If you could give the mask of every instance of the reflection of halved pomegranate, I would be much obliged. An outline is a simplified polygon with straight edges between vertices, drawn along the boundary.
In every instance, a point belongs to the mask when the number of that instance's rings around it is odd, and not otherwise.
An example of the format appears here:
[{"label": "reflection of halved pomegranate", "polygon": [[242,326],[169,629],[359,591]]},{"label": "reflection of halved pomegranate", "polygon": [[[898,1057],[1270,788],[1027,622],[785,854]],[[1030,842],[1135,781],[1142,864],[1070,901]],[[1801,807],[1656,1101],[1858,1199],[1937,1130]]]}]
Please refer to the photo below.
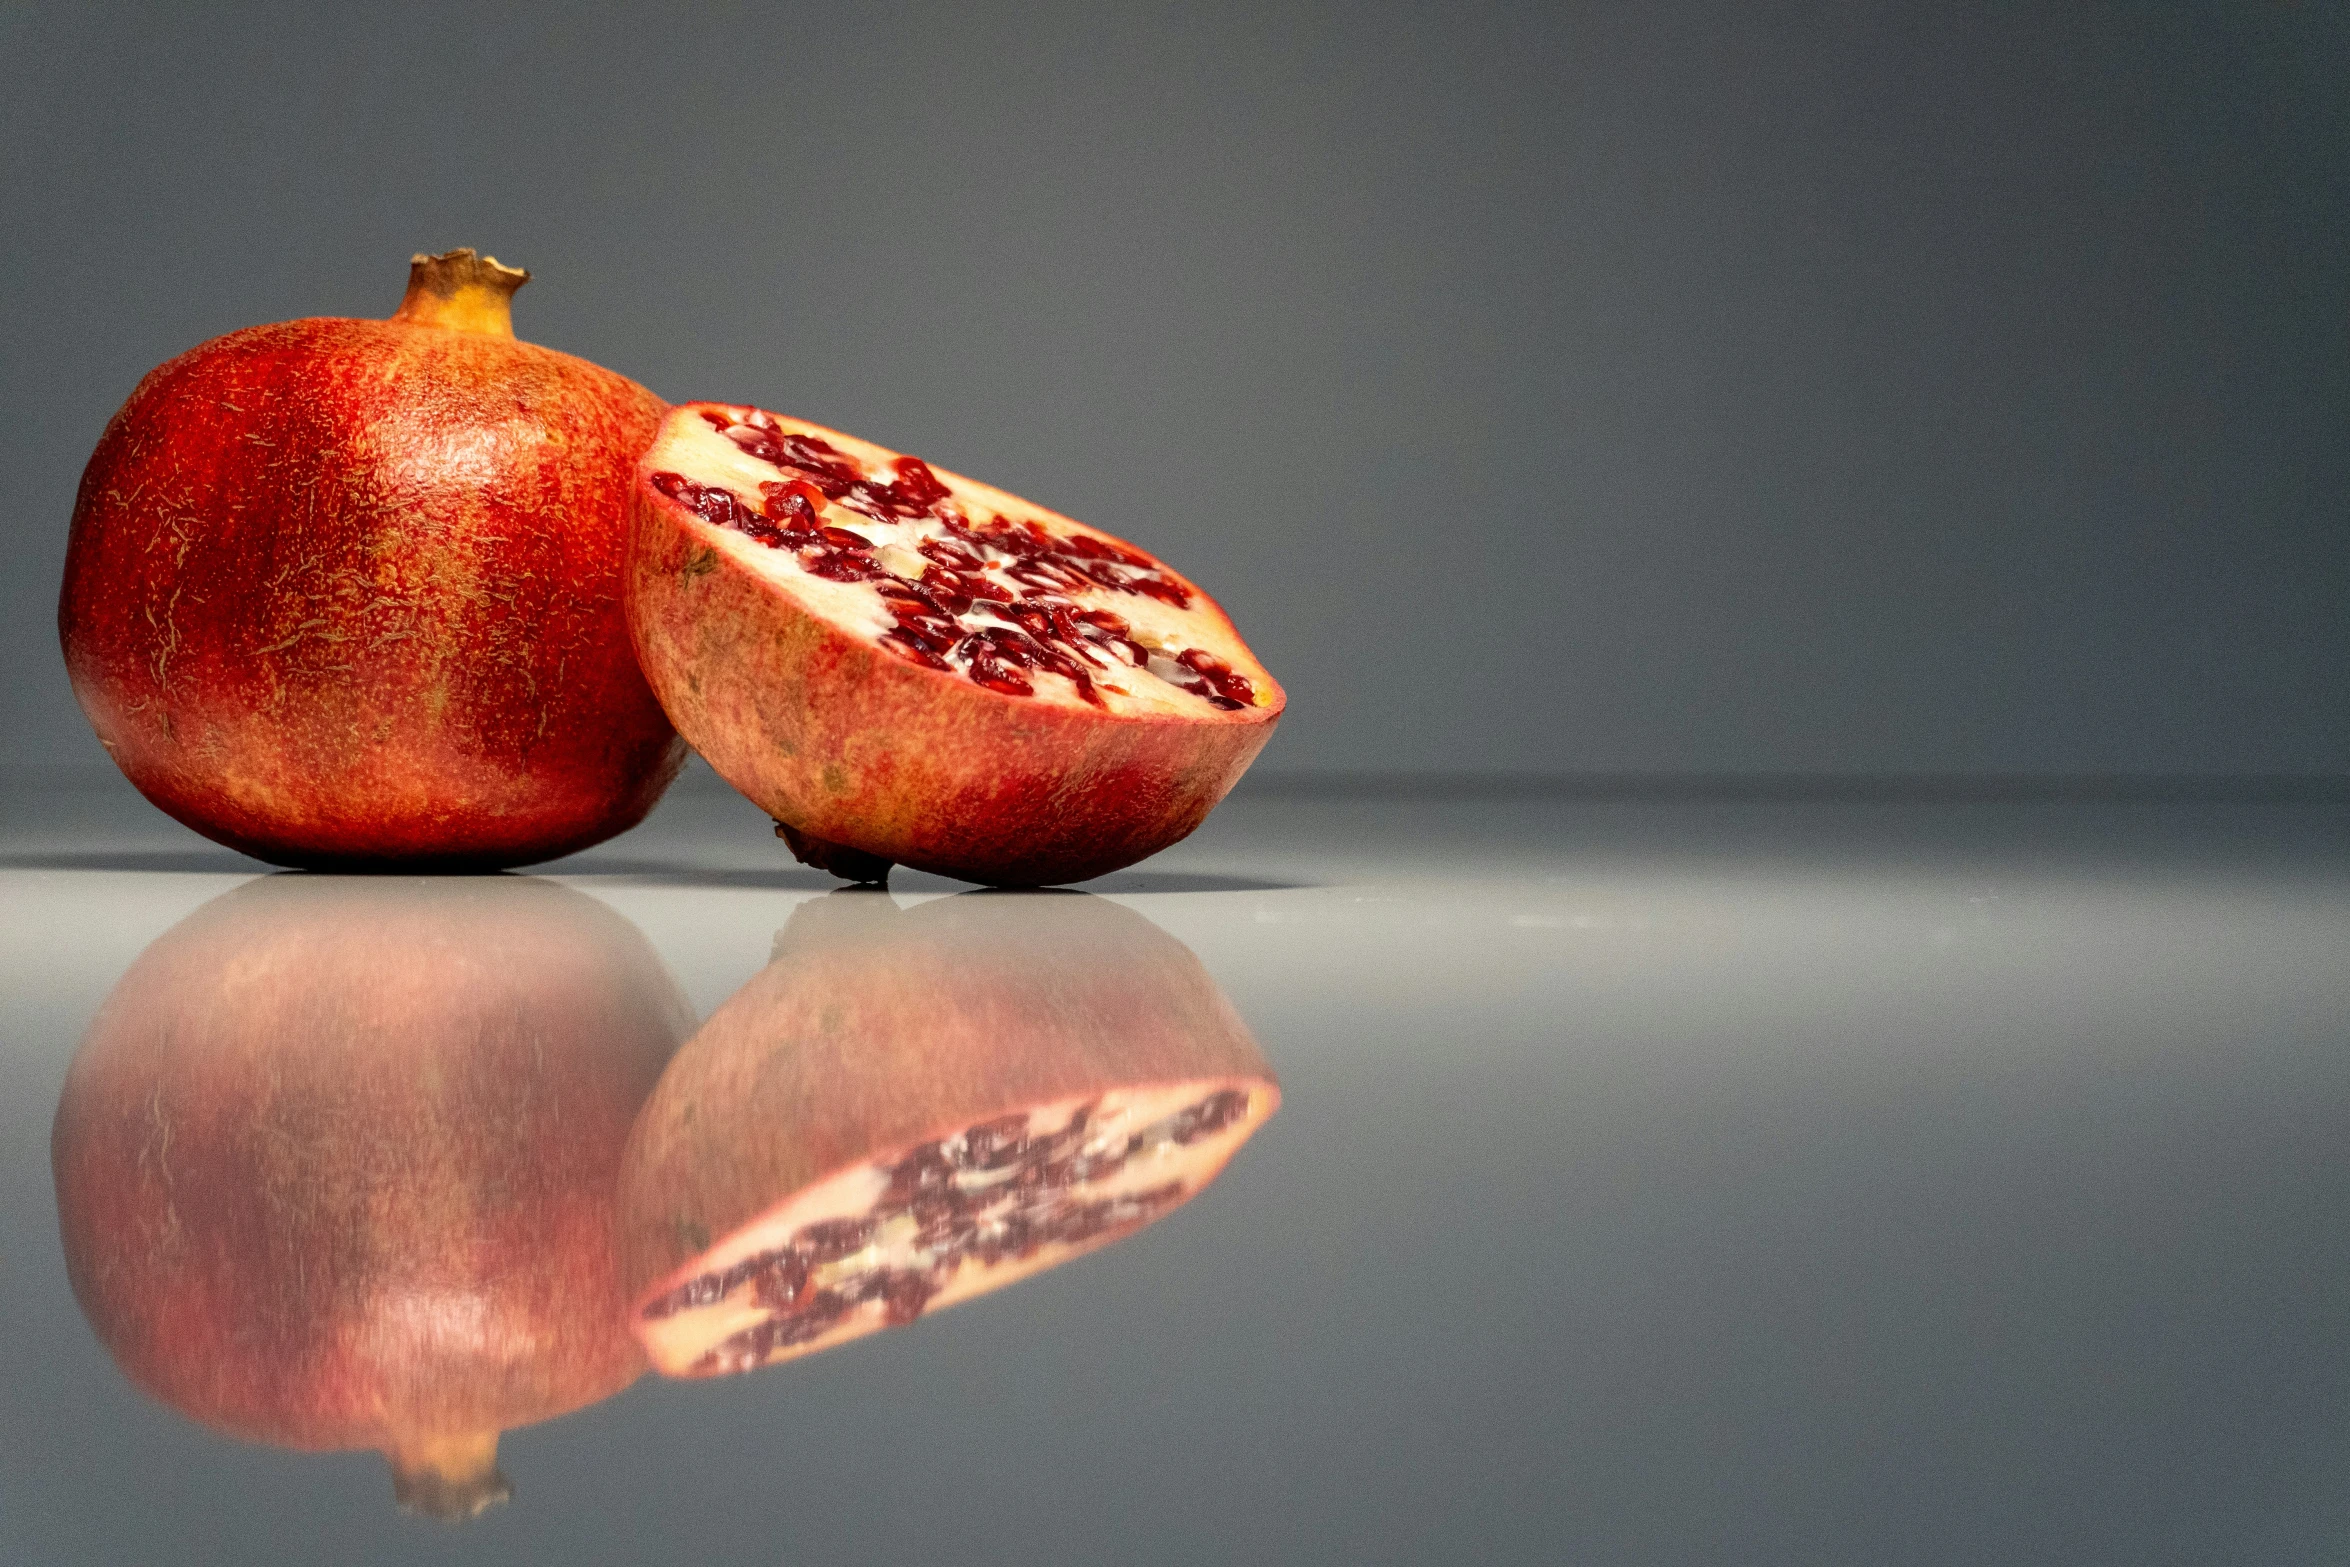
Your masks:
[{"label": "reflection of halved pomegranate", "polygon": [[107,426],[83,476],[68,545],[58,621],[72,689],[110,755],[146,797],[195,831],[281,864],[510,865],[551,858],[611,836],[644,818],[685,754],[636,665],[619,599],[633,470],[666,406],[643,386],[589,362],[514,338],[509,300],[528,275],[464,250],[414,259],[408,293],[391,320],[307,319],[251,328],[206,342],[150,372]]},{"label": "reflection of halved pomegranate", "polygon": [[714,1014],[677,1057],[638,1120],[621,1171],[621,1210],[633,1325],[659,1371],[686,1377],[740,1371],[825,1347],[969,1298],[1126,1235],[1182,1203],[1209,1181],[1279,1103],[1279,1091],[1244,1025],[1191,953],[1139,915],[1093,898],[965,895],[899,913],[883,893],[842,891],[794,911],[768,968]]},{"label": "reflection of halved pomegranate", "polygon": [[299,1449],[381,1448],[390,1458],[401,1505],[443,1517],[467,1517],[508,1494],[495,1460],[499,1432],[601,1400],[635,1380],[643,1361],[623,1324],[610,1203],[617,1160],[635,1113],[690,1021],[672,981],[635,929],[595,900],[545,883],[497,879],[443,884],[270,878],[215,900],[151,945],[109,996],[69,1071],[52,1145],[63,1246],[74,1291],[101,1342],[136,1386],[197,1421],[246,1438]]},{"label": "reflection of halved pomegranate", "polygon": [[1033,885],[1084,879],[1131,864],[1192,832],[1265,745],[1285,696],[1204,592],[1138,548],[1005,493],[845,435],[743,406],[700,404],[674,409],[641,466],[627,604],[638,656],[661,702],[688,741],[730,782],[773,815],[800,857],[855,879],[877,879],[890,861],[983,883]]}]

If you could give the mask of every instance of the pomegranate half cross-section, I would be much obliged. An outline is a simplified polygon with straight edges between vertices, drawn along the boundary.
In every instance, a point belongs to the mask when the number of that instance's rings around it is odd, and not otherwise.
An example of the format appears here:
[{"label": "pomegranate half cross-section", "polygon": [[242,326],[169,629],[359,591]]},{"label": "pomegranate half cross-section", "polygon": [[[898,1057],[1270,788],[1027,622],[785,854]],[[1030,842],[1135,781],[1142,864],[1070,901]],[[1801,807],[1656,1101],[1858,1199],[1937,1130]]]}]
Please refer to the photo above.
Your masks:
[{"label": "pomegranate half cross-section", "polygon": [[1279,1103],[1279,1090],[1243,1024],[1190,951],[1138,915],[1091,897],[964,894],[900,913],[885,893],[844,889],[799,907],[778,939],[776,960],[709,1019],[671,1065],[633,1128],[618,1182],[632,1326],[657,1370],[686,1378],[745,1371],[909,1322],[1108,1244],[1167,1214],[1207,1184]]},{"label": "pomegranate half cross-section", "polygon": [[640,467],[627,605],[638,657],[660,701],[689,743],[729,782],[769,812],[799,857],[855,880],[876,880],[892,862],[986,884],[1039,885],[1086,879],[1129,865],[1189,834],[1231,787],[1271,736],[1285,697],[1208,595],[1139,548],[993,488],[831,430],[739,405],[695,404],[675,408]]}]

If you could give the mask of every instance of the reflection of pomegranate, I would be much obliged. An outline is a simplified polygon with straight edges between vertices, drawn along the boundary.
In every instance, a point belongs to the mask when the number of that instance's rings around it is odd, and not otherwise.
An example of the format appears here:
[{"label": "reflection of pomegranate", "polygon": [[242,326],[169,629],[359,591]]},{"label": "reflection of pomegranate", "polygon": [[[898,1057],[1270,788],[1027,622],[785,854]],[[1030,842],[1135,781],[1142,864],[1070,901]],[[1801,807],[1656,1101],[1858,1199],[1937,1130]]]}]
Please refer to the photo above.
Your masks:
[{"label": "reflection of pomegranate", "polygon": [[634,1327],[659,1371],[691,1377],[744,1370],[916,1319],[1133,1232],[1200,1190],[1279,1103],[1279,1092],[1244,1026],[1189,950],[1136,914],[1090,897],[959,896],[899,914],[884,893],[843,891],[799,908],[777,941],[777,960],[709,1019],[666,1072],[631,1136],[621,1175],[622,1232]]},{"label": "reflection of pomegranate", "polygon": [[590,363],[513,339],[508,298],[528,275],[462,250],[415,260],[407,296],[390,322],[310,318],[215,338],[148,374],[107,428],[84,474],[70,536],[59,622],[72,686],[99,736],[132,783],[168,813],[205,835],[272,862],[525,863],[589,845],[640,821],[680,765],[683,750],[636,667],[619,601],[632,466],[657,429],[663,405],[645,388]]},{"label": "reflection of pomegranate", "polygon": [[640,469],[627,607],[641,663],[671,718],[718,772],[774,816],[801,858],[857,880],[878,879],[889,862],[1004,886],[1083,880],[1130,864],[1189,834],[1228,790],[1269,739],[1285,697],[1206,594],[1137,548],[991,488],[849,437],[750,408],[702,404],[675,409]]},{"label": "reflection of pomegranate", "polygon": [[403,1506],[441,1516],[466,1517],[507,1494],[494,1460],[500,1429],[549,1418],[608,1396],[634,1380],[643,1363],[623,1323],[610,1209],[615,1167],[633,1116],[691,1019],[659,961],[630,925],[590,898],[539,881],[323,882],[273,877],[212,902],[150,946],[108,998],[69,1072],[52,1145],[63,1244],[73,1288],[98,1337],[134,1384],[194,1419],[243,1437],[298,1449],[382,1448]]}]

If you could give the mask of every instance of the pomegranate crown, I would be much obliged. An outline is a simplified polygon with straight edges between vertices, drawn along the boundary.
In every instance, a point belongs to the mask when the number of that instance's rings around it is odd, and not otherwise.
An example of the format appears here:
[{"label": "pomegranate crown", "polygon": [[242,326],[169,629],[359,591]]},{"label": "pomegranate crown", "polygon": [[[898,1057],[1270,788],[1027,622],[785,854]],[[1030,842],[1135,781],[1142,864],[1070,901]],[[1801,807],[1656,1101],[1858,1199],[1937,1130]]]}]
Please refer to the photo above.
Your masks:
[{"label": "pomegranate crown", "polygon": [[526,269],[509,267],[466,246],[438,254],[418,253],[412,257],[410,277],[403,300],[391,320],[512,338],[511,297],[531,276]]}]

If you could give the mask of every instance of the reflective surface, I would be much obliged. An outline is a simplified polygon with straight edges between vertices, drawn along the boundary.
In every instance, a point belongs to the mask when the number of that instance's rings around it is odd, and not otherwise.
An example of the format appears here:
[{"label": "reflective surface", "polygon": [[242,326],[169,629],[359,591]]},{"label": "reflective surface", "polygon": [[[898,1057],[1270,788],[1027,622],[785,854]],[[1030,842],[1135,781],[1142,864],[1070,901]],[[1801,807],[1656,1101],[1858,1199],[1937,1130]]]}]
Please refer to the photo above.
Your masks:
[{"label": "reflective surface", "polygon": [[[644,1381],[577,1412],[509,1429],[499,1454],[514,1500],[462,1526],[400,1515],[372,1453],[302,1452],[225,1436],[137,1390],[70,1288],[50,1139],[71,1064],[142,953],[171,952],[196,912],[260,873],[103,786],[15,790],[0,828],[0,1321],[0,1561],[1027,1561],[2339,1560],[2350,1537],[2350,1158],[2350,810],[2339,804],[1235,799],[1189,844],[1088,890],[1195,955],[1278,1076],[1285,1103],[1211,1187],[1115,1244],[913,1325],[737,1377]],[[758,814],[704,783],[682,789],[642,831],[547,870],[545,896],[644,947],[693,1020],[709,1018],[768,971],[778,933],[830,883],[789,864]],[[282,877],[227,907],[297,905],[321,883]],[[914,916],[960,888],[906,875],[893,907]]]}]

